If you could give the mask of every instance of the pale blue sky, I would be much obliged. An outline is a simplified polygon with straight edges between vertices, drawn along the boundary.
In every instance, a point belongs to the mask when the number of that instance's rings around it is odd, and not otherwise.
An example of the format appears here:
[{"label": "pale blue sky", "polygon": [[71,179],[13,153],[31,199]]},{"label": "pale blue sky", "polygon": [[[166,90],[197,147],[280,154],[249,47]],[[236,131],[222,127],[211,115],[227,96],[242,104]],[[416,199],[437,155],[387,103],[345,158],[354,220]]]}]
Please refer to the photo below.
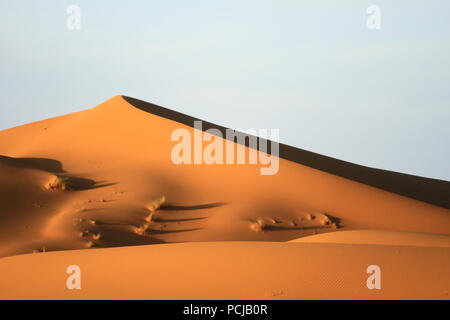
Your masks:
[{"label": "pale blue sky", "polygon": [[[84,0],[74,1],[0,0],[0,130],[29,122],[90,108],[117,94],[129,95],[225,126],[235,128],[279,128],[281,142],[326,155],[369,166],[448,180],[450,174],[450,0],[344,1],[259,0],[221,1],[100,1]],[[366,8],[372,4],[380,5],[382,13],[380,30],[368,30],[366,26]],[[81,29],[70,31],[66,28],[67,8],[71,3],[81,7]]]}]

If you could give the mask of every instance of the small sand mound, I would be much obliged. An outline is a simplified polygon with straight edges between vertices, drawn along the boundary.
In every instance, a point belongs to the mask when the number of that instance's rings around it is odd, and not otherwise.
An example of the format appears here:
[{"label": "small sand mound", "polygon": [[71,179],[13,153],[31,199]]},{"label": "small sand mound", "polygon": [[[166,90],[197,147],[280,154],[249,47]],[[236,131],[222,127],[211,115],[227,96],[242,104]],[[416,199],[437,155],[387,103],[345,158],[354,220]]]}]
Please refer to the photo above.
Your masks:
[{"label": "small sand mound", "polygon": [[157,216],[156,212],[151,212],[145,219],[148,223],[152,223],[157,221],[158,220],[158,216]]},{"label": "small sand mound", "polygon": [[[62,175],[56,175],[51,177],[47,183],[44,186],[45,189],[55,191],[71,191],[88,190],[96,188],[108,186],[108,184],[97,184],[97,182],[91,179]],[[107,202],[106,200],[100,199],[99,202]]]},{"label": "small sand mound", "polygon": [[166,198],[167,197],[163,196],[162,197],[158,199],[153,201],[151,205],[149,205],[148,209],[152,212],[154,212],[160,209],[166,204]]},{"label": "small sand mound", "polygon": [[53,190],[70,191],[75,189],[75,184],[72,178],[64,176],[54,176],[44,187],[48,190]]},{"label": "small sand mound", "polygon": [[263,232],[266,225],[265,220],[261,218],[259,218],[256,220],[257,221],[250,224],[250,229],[256,232]]},{"label": "small sand mound", "polygon": [[136,228],[135,229],[136,234],[140,235],[144,235],[146,234],[148,229],[149,229],[149,223],[145,223],[141,225]]},{"label": "small sand mound", "polygon": [[302,223],[301,222],[301,227],[309,227],[330,228],[337,228],[337,226],[335,222],[326,214],[317,212],[312,214],[308,213],[303,217],[301,217],[305,219],[301,219]]},{"label": "small sand mound", "polygon": [[97,241],[101,239],[101,235],[99,232],[98,234],[94,234],[92,237],[92,239]]}]

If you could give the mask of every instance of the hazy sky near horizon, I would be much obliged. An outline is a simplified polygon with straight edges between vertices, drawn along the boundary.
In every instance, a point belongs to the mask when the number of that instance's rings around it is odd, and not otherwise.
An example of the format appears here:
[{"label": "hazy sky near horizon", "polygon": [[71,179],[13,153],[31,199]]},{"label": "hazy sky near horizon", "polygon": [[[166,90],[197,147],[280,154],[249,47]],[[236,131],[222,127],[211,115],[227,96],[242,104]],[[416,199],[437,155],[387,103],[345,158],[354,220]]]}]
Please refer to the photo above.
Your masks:
[{"label": "hazy sky near horizon", "polygon": [[[224,1],[128,1],[56,0],[50,1],[0,0],[0,130],[26,123],[90,108],[117,94],[123,94],[164,106],[211,122],[233,128],[250,129],[279,128],[281,142],[322,154],[364,165],[450,181],[450,0],[400,0],[392,1],[336,0]],[[368,5],[377,4],[381,10],[381,30],[369,30],[366,25]],[[69,15],[65,10],[73,4],[81,8],[81,29],[69,30],[65,24]]]}]

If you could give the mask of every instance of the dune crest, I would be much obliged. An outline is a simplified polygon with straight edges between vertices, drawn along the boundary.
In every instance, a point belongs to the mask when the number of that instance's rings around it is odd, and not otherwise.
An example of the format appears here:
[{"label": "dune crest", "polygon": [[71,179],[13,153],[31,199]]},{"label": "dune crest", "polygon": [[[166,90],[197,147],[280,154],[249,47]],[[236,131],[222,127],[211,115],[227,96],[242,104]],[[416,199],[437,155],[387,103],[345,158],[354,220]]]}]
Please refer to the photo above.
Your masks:
[{"label": "dune crest", "polygon": [[413,246],[436,247],[450,247],[450,236],[446,235],[410,232],[386,231],[374,230],[349,230],[347,231],[335,232],[326,234],[314,235],[292,240],[289,242],[308,243],[322,243],[345,244],[383,245],[398,246]]}]

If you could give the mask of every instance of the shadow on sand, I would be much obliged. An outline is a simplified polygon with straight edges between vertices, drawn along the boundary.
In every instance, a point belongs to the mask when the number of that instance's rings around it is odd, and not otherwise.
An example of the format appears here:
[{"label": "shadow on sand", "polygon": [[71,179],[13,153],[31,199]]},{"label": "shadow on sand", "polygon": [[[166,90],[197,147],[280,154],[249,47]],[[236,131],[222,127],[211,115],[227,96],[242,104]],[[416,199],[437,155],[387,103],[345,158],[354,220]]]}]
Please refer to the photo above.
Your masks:
[{"label": "shadow on sand", "polygon": [[216,203],[211,203],[195,205],[187,206],[173,205],[169,204],[162,207],[161,210],[164,211],[180,211],[197,210],[214,208],[224,206],[228,204],[224,202],[214,202]]},{"label": "shadow on sand", "polygon": [[4,156],[0,155],[0,163],[3,163],[7,165],[19,168],[30,169],[35,169],[45,171],[51,173],[65,173],[62,166],[62,163],[56,160],[44,158],[16,158]]},{"label": "shadow on sand", "polygon": [[[91,179],[75,177],[70,177],[71,184],[73,189],[71,190],[75,191],[79,191],[95,189],[116,185],[118,183],[106,183],[106,181],[96,181]],[[108,200],[108,202],[110,202],[113,200]],[[104,200],[104,202],[107,202],[107,200]]]}]

